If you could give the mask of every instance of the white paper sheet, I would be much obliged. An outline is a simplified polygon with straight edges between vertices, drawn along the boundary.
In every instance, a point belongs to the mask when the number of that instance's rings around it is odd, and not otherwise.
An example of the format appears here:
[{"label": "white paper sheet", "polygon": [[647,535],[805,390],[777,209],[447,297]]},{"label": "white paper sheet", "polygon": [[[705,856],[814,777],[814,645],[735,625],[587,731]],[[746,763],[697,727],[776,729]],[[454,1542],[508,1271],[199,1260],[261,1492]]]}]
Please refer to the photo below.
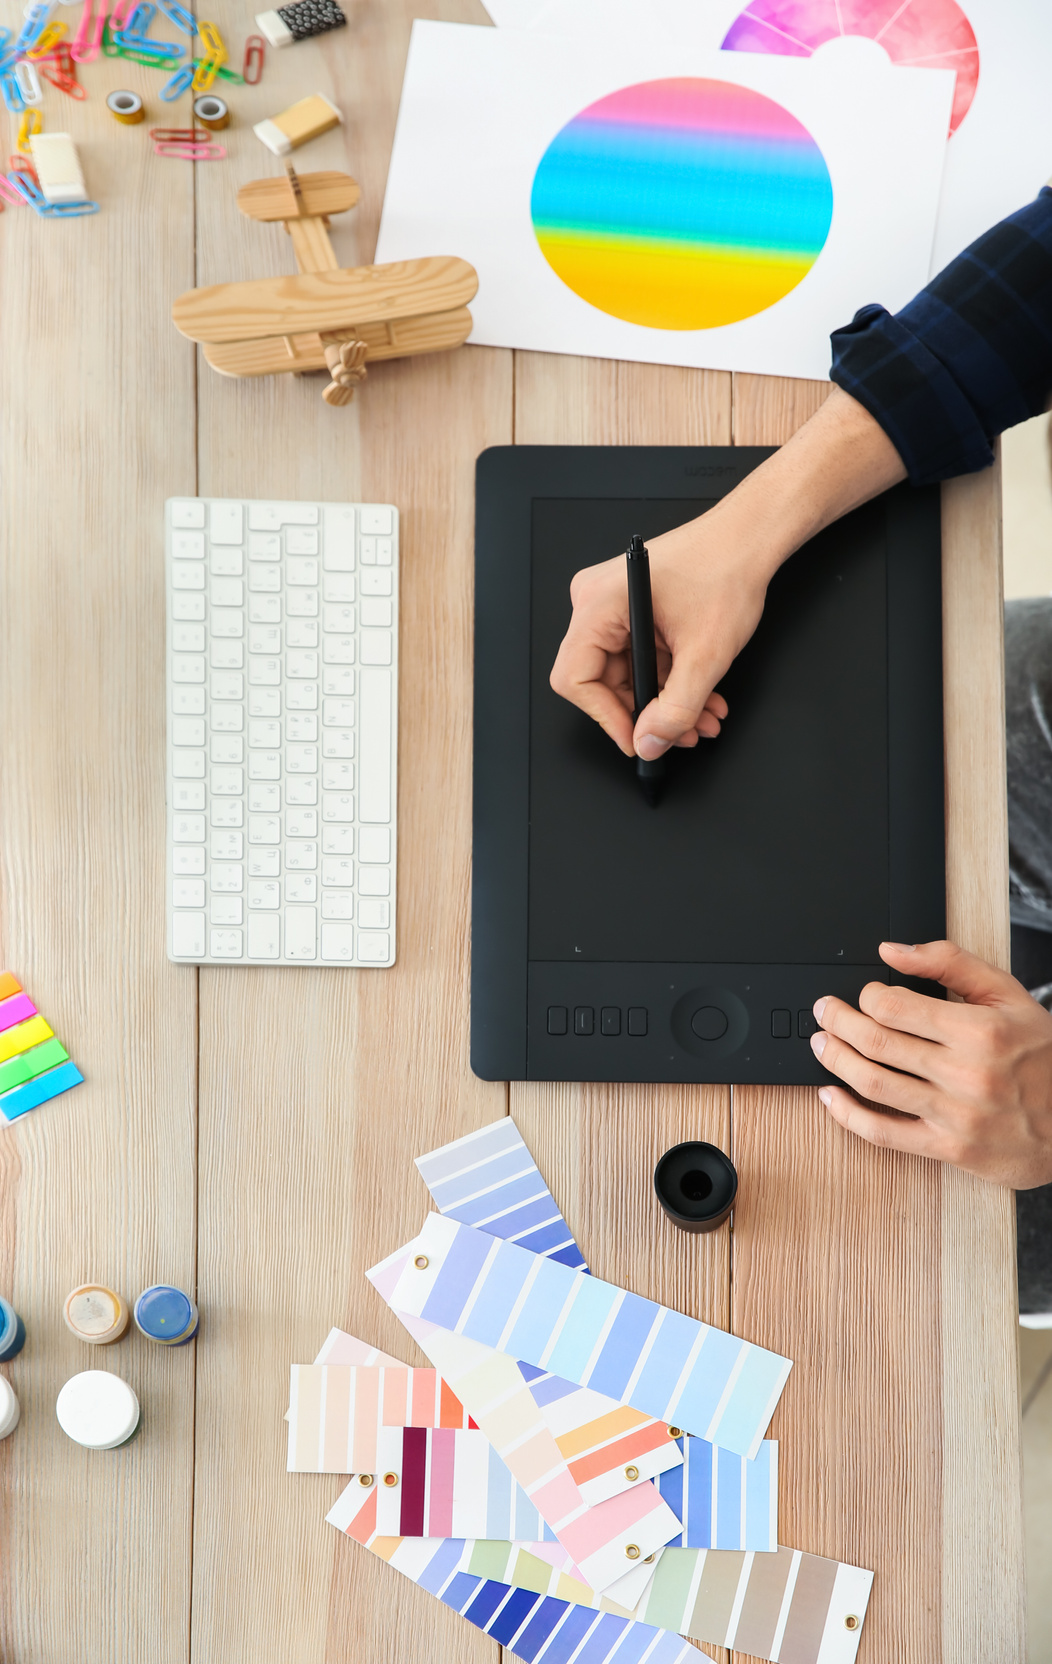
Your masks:
[{"label": "white paper sheet", "polygon": [[[903,304],[927,279],[954,78],[950,73],[891,68],[871,53],[849,78],[818,58],[800,59],[674,49],[643,39],[554,39],[529,31],[416,22],[413,33],[376,257],[381,262],[432,254],[456,253],[475,264],[480,278],[472,342],[594,356],[816,378],[829,373],[829,332],[850,320],[856,308],[877,297],[892,308]],[[822,153],[832,187],[832,217],[824,246],[795,289],[751,316],[709,327],[654,327],[603,311],[564,282],[543,254],[531,220],[531,193],[538,164],[561,129],[594,101],[640,83],[684,77],[730,81],[772,100],[803,125]],[[617,277],[634,280],[634,267],[623,261]]]}]

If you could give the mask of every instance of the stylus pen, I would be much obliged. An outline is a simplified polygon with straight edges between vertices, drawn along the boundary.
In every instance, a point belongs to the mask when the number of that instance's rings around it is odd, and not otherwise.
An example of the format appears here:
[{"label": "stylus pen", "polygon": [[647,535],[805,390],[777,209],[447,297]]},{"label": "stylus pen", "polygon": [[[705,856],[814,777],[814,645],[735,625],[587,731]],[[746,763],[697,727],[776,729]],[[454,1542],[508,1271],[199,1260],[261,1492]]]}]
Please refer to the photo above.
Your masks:
[{"label": "stylus pen", "polygon": [[[632,535],[626,554],[632,676],[635,705],[633,723],[658,694],[657,663],[648,552],[639,533]],[[665,771],[664,759],[649,761],[636,757],[637,778],[646,801],[653,807],[659,802]]]}]

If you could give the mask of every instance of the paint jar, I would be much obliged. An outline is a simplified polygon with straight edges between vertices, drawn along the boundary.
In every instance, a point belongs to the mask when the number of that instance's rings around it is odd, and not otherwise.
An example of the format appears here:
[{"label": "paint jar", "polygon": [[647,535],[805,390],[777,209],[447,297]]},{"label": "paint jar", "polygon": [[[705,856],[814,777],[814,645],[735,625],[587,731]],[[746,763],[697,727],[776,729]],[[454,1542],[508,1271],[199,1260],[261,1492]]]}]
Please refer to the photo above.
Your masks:
[{"label": "paint jar", "polygon": [[64,1432],[75,1442],[88,1449],[109,1450],[124,1444],[135,1434],[140,1424],[140,1405],[134,1390],[119,1377],[103,1370],[89,1370],[76,1375],[65,1383],[56,1401],[56,1416]]},{"label": "paint jar", "polygon": [[25,1345],[26,1333],[23,1321],[7,1300],[0,1297],[0,1361],[6,1361],[17,1355]]},{"label": "paint jar", "polygon": [[118,1293],[102,1285],[80,1285],[69,1293],[64,1304],[63,1314],[66,1325],[77,1338],[91,1345],[106,1345],[118,1340],[127,1329],[130,1315],[127,1304]]},{"label": "paint jar", "polygon": [[738,1185],[737,1173],[729,1158],[717,1147],[705,1142],[693,1141],[677,1145],[664,1154],[655,1168],[654,1187],[661,1207],[674,1224],[689,1233],[710,1232],[727,1219],[735,1202]]},{"label": "paint jar", "polygon": [[17,1426],[20,1416],[20,1407],[16,1394],[7,1379],[0,1375],[0,1440],[6,1438]]},{"label": "paint jar", "polygon": [[164,1345],[179,1346],[188,1343],[198,1331],[199,1315],[195,1303],[180,1289],[167,1285],[154,1285],[139,1294],[134,1306],[134,1320],[141,1333],[148,1339]]}]

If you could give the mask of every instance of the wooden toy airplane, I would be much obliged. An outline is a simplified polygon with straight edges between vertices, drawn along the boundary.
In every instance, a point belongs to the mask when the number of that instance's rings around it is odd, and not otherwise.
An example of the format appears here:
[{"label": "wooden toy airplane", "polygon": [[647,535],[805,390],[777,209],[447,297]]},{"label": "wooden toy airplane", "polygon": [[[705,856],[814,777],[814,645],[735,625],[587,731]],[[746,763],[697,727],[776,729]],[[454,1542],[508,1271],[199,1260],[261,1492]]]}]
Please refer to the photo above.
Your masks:
[{"label": "wooden toy airplane", "polygon": [[252,181],[237,193],[240,212],[261,222],[283,222],[293,244],[300,276],[207,286],[189,291],[175,301],[171,317],[182,334],[203,345],[206,361],[221,374],[240,377],[329,369],[332,378],[321,395],[330,405],[348,404],[368,362],[455,348],[464,342],[473,324],[467,305],[477,291],[477,273],[466,261],[453,257],[424,258],[377,266],[340,269],[328,233],[329,216],[352,208],[359,199],[359,186],[350,176],[333,170],[299,176],[288,166],[287,177]]}]

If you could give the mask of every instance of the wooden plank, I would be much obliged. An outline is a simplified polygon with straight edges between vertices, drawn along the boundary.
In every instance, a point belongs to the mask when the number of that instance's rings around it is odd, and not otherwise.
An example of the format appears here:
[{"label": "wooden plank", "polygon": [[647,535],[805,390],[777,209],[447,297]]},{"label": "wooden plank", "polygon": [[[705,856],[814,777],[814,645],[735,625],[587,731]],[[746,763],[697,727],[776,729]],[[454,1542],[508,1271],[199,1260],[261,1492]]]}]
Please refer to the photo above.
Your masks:
[{"label": "wooden plank", "polygon": [[[16,208],[0,215],[0,355],[4,368],[0,558],[0,966],[12,967],[86,1076],[85,1084],[0,1130],[0,1287],[27,1321],[26,1350],[2,1369],[21,1399],[22,1423],[0,1446],[0,1656],[17,1661],[62,1659],[65,1664],[181,1664],[186,1658],[191,1561],[194,1346],[173,1352],[131,1337],[100,1351],[77,1342],[62,1323],[63,1298],[74,1285],[98,1277],[131,1298],[157,1279],[194,1289],[196,972],[168,964],[164,943],[164,497],[195,490],[193,354],[169,326],[166,299],[194,280],[191,170],[157,159],[139,134],[112,121],[104,95],[121,85],[157,95],[152,72],[105,59],[79,72],[91,96],[81,104],[45,88],[45,121],[74,135],[98,216],[52,224]],[[122,1375],[139,1393],[144,1426],[134,1443],[113,1453],[89,1452],[69,1442],[55,1423],[55,1399],[65,1379],[92,1366]],[[22,8],[6,6],[3,22],[16,25]]]},{"label": "wooden plank", "polygon": [[[730,1091],[726,1088],[511,1083],[510,1109],[593,1269],[599,1275],[723,1327],[730,1327],[730,1236],[727,1227],[702,1237],[677,1231],[660,1210],[653,1191],[653,1171],[661,1155],[674,1144],[697,1137],[730,1149]],[[516,352],[515,439],[522,444],[724,444],[730,441],[730,378],[727,374]],[[727,1658],[724,1649],[706,1648],[712,1657]]]},{"label": "wooden plank", "polygon": [[286,221],[295,215],[308,216],[325,216],[350,211],[360,200],[360,187],[350,175],[334,170],[301,174],[297,167],[298,196],[286,173],[270,178],[256,179],[243,186],[237,193],[236,204],[241,213],[252,219],[262,222]]},{"label": "wooden plank", "polygon": [[[202,348],[205,361],[220,374],[239,377],[268,375],[295,372],[302,373],[326,368],[323,343],[316,332],[291,337],[294,354],[290,354],[286,338],[279,337],[256,341],[217,345],[207,344]],[[393,324],[376,324],[363,326],[360,336],[368,344],[367,363],[374,363],[394,358],[452,350],[465,342],[472,328],[471,314],[465,307],[446,314],[401,320]]]},{"label": "wooden plank", "polygon": [[[375,366],[350,407],[336,414],[322,404],[317,380],[226,380],[205,369],[200,380],[202,490],[394,502],[402,514],[398,964],[392,971],[202,972],[201,1289],[225,1319],[200,1357],[192,1657],[198,1664],[405,1658],[440,1664],[497,1664],[497,1647],[323,1522],[341,1480],[284,1473],[288,1363],[311,1358],[332,1322],[341,1323],[410,1361],[424,1362],[364,1279],[364,1269],[418,1228],[429,1204],[411,1157],[504,1113],[506,1089],[474,1080],[467,1063],[468,1023],[473,465],[478,450],[511,439],[511,353],[473,350]],[[347,124],[309,147],[319,166],[352,167],[362,184],[362,207],[332,229],[343,264],[371,260],[413,7],[405,0],[351,12],[348,28],[269,56],[262,86],[239,90],[239,122],[258,120],[317,87],[344,109]],[[226,175],[198,170],[200,280],[237,279],[287,265],[288,246],[234,212],[233,187],[259,170],[258,144],[250,136]],[[215,21],[236,38],[245,21],[223,2]],[[463,5],[446,13],[479,22],[482,10]]]},{"label": "wooden plank", "polygon": [[326,330],[353,327],[358,322],[376,322],[444,312],[466,305],[477,291],[477,274],[467,262],[454,257],[438,257],[362,267],[352,271],[335,270],[239,283],[224,283],[196,288],[176,299],[171,314],[176,327],[191,340],[220,343],[283,335],[306,329]]},{"label": "wooden plank", "polygon": [[[734,1222],[734,1329],[787,1352],[797,1363],[774,1423],[780,1447],[782,1541],[871,1567],[877,1573],[864,1643],[876,1656],[942,1664],[986,1657],[1021,1662],[1022,1559],[1020,1546],[1011,1197],[947,1169],[869,1147],[833,1124],[811,1089],[736,1088],[733,1094],[734,1155],[742,1181]],[[989,476],[949,487],[944,500],[945,659],[949,917],[958,938],[993,957],[1002,951],[1006,918],[1003,739],[998,737],[1000,596],[993,480]],[[735,443],[781,444],[827,393],[825,384],[788,383],[735,377]]]}]

